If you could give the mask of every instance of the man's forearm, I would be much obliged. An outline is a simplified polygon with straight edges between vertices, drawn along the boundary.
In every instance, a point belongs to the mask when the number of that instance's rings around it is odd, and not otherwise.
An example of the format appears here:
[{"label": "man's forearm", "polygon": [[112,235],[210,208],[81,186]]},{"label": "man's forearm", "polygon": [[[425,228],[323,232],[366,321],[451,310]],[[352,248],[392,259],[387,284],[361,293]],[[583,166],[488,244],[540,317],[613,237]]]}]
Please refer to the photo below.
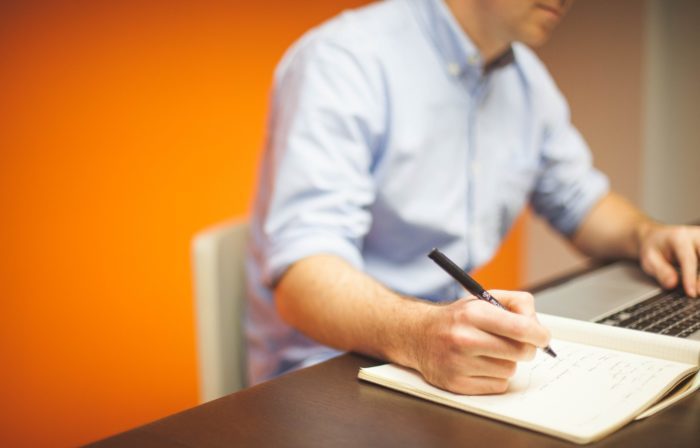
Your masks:
[{"label": "man's forearm", "polygon": [[388,289],[336,256],[328,255],[315,255],[295,263],[283,276],[275,289],[275,300],[278,311],[284,320],[310,337],[326,345],[343,350],[354,351],[389,360],[411,367],[415,366],[415,352],[410,348],[419,343],[417,335],[421,333],[420,328],[433,305],[419,300],[401,296]]},{"label": "man's forearm", "polygon": [[585,254],[597,258],[639,258],[640,242],[645,234],[658,225],[625,199],[617,194],[611,192],[598,202],[585,218],[572,238],[573,244]]},{"label": "man's forearm", "polygon": [[275,298],[278,312],[287,323],[321,343],[341,349],[355,351],[378,357],[418,370],[428,382],[444,389],[463,394],[502,393],[508,388],[508,379],[515,373],[517,361],[533,359],[536,346],[546,346],[549,342],[549,332],[536,321],[532,294],[520,292],[492,291],[510,312],[470,296],[440,305],[398,295],[336,256],[316,255],[297,262],[283,275],[275,290]]}]

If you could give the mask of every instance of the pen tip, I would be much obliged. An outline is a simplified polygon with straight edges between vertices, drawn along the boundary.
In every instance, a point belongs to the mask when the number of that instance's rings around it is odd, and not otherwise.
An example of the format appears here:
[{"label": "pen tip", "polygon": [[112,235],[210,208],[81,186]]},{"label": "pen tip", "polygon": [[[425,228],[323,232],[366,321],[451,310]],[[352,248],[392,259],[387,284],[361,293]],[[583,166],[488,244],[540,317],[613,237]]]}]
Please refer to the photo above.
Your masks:
[{"label": "pen tip", "polygon": [[552,357],[556,358],[557,356],[555,352],[550,348],[552,347],[547,346],[543,348],[543,351]]}]

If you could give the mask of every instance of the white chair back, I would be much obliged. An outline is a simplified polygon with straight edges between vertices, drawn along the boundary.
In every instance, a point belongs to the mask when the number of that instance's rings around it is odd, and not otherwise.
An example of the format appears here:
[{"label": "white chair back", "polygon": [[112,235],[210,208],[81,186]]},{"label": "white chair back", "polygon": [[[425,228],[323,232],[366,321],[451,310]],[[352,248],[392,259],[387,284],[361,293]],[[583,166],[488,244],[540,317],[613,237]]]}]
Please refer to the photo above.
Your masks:
[{"label": "white chair back", "polygon": [[245,248],[248,232],[248,224],[241,220],[234,220],[211,227],[195,235],[192,246],[195,298],[196,332],[198,356],[199,390],[200,401],[204,402],[212,400],[246,387],[245,341],[243,323],[243,316],[245,300]]}]

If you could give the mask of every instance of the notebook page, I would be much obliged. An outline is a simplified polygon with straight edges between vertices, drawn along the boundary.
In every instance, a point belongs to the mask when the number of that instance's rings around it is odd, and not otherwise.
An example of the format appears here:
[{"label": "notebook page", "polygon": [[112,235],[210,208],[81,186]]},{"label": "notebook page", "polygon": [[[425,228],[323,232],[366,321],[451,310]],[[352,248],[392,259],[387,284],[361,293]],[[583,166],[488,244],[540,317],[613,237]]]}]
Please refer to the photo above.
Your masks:
[{"label": "notebook page", "polygon": [[700,388],[700,375],[696,374],[684,387],[665,397],[659,402],[655,404],[636,417],[635,420],[640,420],[646,418],[655,414],[693,393]]},{"label": "notebook page", "polygon": [[695,370],[691,365],[573,343],[561,340],[553,340],[552,345],[558,353],[558,358],[552,358],[540,352],[532,362],[520,363],[507,392],[501,395],[475,396],[457,395],[429,385],[417,372],[390,364],[361,370],[360,378],[443,404],[537,430],[580,443],[596,439],[622,426],[658,399],[680,379]]},{"label": "notebook page", "polygon": [[[566,340],[649,356],[696,365],[700,364],[700,341],[696,341],[634,330],[610,326],[544,314],[537,315],[540,322],[551,331],[553,337]],[[556,347],[552,346],[553,350],[557,351]]]}]

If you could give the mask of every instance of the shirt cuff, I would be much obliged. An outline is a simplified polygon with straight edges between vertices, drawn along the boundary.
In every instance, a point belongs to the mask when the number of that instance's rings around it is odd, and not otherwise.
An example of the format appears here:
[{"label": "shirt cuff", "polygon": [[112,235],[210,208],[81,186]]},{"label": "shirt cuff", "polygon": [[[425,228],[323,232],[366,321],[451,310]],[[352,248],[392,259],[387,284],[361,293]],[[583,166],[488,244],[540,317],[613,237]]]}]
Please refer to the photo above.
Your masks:
[{"label": "shirt cuff", "polygon": [[566,212],[561,214],[549,222],[560,232],[568,237],[574,234],[583,220],[591,210],[609,191],[609,180],[605,175],[598,171],[594,171],[586,182],[585,187],[578,190],[567,199],[567,208]]},{"label": "shirt cuff", "polygon": [[279,241],[272,245],[267,256],[267,263],[264,270],[263,279],[267,287],[273,288],[285,272],[293,263],[311,255],[324,254],[335,255],[343,259],[357,269],[362,270],[364,265],[359,249],[350,241],[334,235],[310,234],[305,237],[298,237],[291,241]]}]

